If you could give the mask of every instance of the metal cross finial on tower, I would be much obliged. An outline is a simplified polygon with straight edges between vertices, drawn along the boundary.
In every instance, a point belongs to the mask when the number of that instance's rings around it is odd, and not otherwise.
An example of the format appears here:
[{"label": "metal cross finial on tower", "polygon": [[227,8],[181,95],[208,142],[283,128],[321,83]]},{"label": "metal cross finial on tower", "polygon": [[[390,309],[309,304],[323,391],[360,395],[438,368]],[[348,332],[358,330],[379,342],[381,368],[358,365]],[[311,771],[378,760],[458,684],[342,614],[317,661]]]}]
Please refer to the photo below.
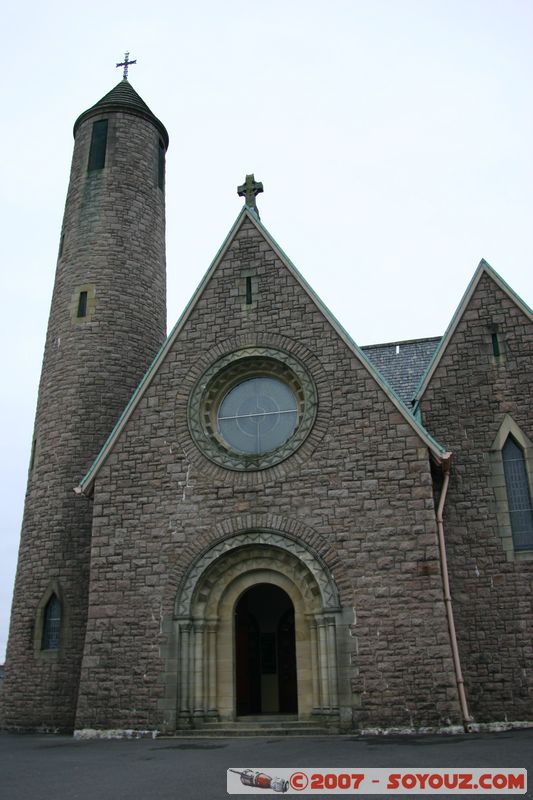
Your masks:
[{"label": "metal cross finial on tower", "polygon": [[237,187],[238,195],[245,197],[245,205],[252,209],[256,214],[259,219],[259,214],[255,199],[258,194],[263,192],[263,184],[260,182],[256,182],[254,178],[254,174],[246,175],[245,183]]},{"label": "metal cross finial on tower", "polygon": [[116,67],[124,67],[123,75],[123,79],[127,80],[128,76],[128,68],[130,64],[136,64],[136,60],[129,60],[129,51],[125,53],[124,61],[116,64]]}]

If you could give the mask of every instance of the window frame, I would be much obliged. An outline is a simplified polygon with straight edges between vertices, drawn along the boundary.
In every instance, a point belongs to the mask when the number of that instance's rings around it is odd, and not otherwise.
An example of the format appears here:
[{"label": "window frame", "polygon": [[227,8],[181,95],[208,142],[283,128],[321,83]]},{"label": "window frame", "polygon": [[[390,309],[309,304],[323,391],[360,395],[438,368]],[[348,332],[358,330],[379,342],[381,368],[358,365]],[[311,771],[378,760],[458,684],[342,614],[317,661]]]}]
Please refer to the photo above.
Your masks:
[{"label": "window frame", "polygon": [[[61,641],[62,604],[57,594],[53,591],[44,607],[43,616],[43,621],[41,643],[41,651],[56,651],[60,649]],[[58,615],[51,616],[54,611]],[[55,607],[51,610],[52,602]],[[57,627],[54,623],[58,622]]]},{"label": "window frame", "polygon": [[[82,326],[92,321],[95,312],[96,304],[96,288],[95,284],[83,284],[76,287],[71,297],[69,308],[69,313],[71,321],[76,325]],[[86,295],[85,305],[84,309],[85,313],[84,316],[79,316],[80,306],[80,299],[82,294]]]},{"label": "window frame", "polygon": [[[48,660],[55,660],[68,646],[68,624],[69,614],[61,587],[57,580],[53,580],[48,585],[40,600],[36,610],[33,634],[33,644],[34,654],[37,659]],[[55,594],[60,604],[61,612],[59,635],[59,644],[58,648],[52,649],[43,649],[42,645],[43,643],[46,618],[46,610],[50,601]]]},{"label": "window frame", "polygon": [[[318,404],[316,387],[312,378],[305,366],[291,354],[273,348],[251,347],[231,352],[212,364],[198,380],[189,397],[187,417],[189,433],[199,450],[211,461],[227,470],[255,472],[275,466],[293,455],[305,441],[314,426]],[[289,438],[279,446],[270,451],[251,455],[234,451],[219,433],[217,425],[217,413],[220,405],[227,393],[234,387],[251,377],[275,377],[288,385],[293,392],[298,404],[298,424]]]},{"label": "window frame", "polygon": [[[508,500],[508,506],[515,550],[524,550],[533,549],[533,515],[531,501],[531,488],[524,451],[513,435],[509,434],[502,448],[502,456]],[[512,515],[521,511],[525,512],[525,517],[529,517],[530,526],[526,533],[528,540],[525,545],[517,543],[517,535],[523,531],[517,531]],[[516,507],[517,496],[521,494],[527,496],[528,507],[521,509]],[[510,465],[511,462],[519,462],[518,474]],[[513,448],[514,456],[509,458],[509,448]]]},{"label": "window frame", "polygon": [[533,540],[530,546],[517,548],[514,541],[510,514],[508,490],[505,474],[503,454],[503,449],[509,437],[513,438],[522,451],[528,481],[530,496],[533,496],[533,444],[510,415],[506,415],[503,420],[492,444],[490,453],[491,469],[491,483],[495,498],[495,506],[498,529],[506,556],[508,561],[533,560]]}]

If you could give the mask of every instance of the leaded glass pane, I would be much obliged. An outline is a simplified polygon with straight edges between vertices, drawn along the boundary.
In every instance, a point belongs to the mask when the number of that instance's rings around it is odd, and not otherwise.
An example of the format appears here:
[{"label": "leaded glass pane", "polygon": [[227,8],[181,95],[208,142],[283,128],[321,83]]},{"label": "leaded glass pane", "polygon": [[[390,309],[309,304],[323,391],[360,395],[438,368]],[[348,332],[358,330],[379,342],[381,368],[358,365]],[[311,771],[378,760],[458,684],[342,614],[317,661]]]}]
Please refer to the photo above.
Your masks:
[{"label": "leaded glass pane", "polygon": [[55,650],[59,649],[59,644],[61,617],[61,604],[55,593],[50,599],[45,609],[42,645],[42,649],[47,650]]},{"label": "leaded glass pane", "polygon": [[280,446],[290,438],[296,428],[298,420],[297,401],[291,389],[280,380],[268,377],[258,377],[244,381],[228,392],[218,409],[218,428],[225,441],[236,452],[246,454],[259,454],[268,452]]},{"label": "leaded glass pane", "polygon": [[509,435],[503,448],[503,460],[509,512],[514,543],[516,550],[533,548],[533,512],[527,472],[523,451],[514,439]]}]

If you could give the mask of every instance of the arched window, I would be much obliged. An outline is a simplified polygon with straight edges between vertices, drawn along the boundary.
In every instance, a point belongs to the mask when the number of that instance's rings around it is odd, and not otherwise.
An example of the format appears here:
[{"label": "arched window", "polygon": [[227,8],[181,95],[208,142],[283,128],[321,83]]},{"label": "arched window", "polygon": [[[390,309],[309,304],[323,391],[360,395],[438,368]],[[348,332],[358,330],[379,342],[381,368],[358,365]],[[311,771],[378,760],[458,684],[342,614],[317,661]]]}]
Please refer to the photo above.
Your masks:
[{"label": "arched window", "polygon": [[502,454],[509,515],[511,524],[512,535],[515,549],[520,550],[533,548],[533,514],[527,469],[523,450],[511,434],[506,440],[502,450]]},{"label": "arched window", "polygon": [[61,615],[61,603],[55,592],[50,598],[44,610],[44,619],[42,641],[41,650],[59,650]]}]

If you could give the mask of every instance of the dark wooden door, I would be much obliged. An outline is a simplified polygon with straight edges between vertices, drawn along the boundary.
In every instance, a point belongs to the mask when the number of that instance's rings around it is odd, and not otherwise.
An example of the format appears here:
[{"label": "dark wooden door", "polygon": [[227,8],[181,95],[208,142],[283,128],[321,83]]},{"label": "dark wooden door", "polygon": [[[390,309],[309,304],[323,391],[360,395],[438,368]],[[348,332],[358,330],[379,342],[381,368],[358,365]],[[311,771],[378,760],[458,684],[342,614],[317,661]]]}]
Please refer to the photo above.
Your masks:
[{"label": "dark wooden door", "polygon": [[238,603],[236,611],[236,710],[238,716],[261,713],[261,684],[260,661],[260,630],[254,616],[249,610],[245,594]]},{"label": "dark wooden door", "polygon": [[281,617],[278,626],[278,663],[279,709],[281,713],[296,713],[298,709],[295,634],[294,610],[291,606]]}]

